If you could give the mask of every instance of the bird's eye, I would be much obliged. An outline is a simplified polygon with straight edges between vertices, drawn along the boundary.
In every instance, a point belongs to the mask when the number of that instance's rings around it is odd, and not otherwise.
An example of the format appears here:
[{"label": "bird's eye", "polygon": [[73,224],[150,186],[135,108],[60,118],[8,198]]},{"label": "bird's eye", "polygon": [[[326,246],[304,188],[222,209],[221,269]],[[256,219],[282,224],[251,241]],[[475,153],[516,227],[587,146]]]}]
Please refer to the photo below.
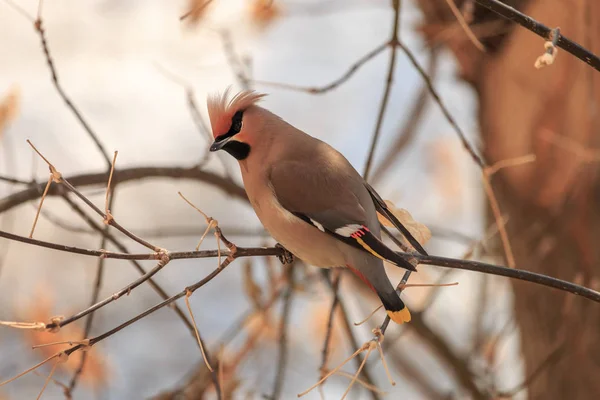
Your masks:
[{"label": "bird's eye", "polygon": [[229,131],[224,134],[220,135],[214,139],[218,141],[224,140],[233,136],[237,134],[241,131],[242,125],[243,110],[239,111],[237,111],[232,118],[232,122]]},{"label": "bird's eye", "polygon": [[232,118],[232,124],[229,133],[233,135],[239,133],[242,127],[242,123],[243,111],[237,111]]}]

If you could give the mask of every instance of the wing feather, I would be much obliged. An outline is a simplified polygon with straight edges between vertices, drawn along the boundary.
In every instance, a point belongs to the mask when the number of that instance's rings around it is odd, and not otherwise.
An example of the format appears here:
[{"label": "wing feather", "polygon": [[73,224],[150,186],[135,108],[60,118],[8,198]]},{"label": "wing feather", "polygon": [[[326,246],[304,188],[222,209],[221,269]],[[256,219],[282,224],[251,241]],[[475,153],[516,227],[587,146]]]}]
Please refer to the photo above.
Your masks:
[{"label": "wing feather", "polygon": [[[320,230],[353,247],[366,252],[376,257],[407,269],[415,270],[414,266],[385,245],[372,231],[373,227],[369,227],[369,220],[377,220],[368,216],[366,210],[375,210],[373,205],[362,205],[359,199],[363,198],[372,201],[360,176],[356,173],[357,177],[341,174],[330,164],[325,164],[314,173],[315,164],[311,165],[297,161],[284,161],[276,164],[270,171],[270,184],[280,204],[298,218]],[[361,190],[365,193],[355,193]]]}]

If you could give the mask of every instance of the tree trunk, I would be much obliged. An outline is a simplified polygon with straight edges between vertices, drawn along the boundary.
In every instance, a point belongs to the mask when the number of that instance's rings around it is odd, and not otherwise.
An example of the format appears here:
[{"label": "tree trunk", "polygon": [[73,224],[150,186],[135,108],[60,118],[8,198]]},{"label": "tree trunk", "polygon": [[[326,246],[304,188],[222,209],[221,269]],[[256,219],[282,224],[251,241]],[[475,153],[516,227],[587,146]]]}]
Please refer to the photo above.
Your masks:
[{"label": "tree trunk", "polygon": [[[463,78],[473,85],[479,96],[479,118],[487,164],[535,153],[537,159],[532,164],[504,169],[492,179],[503,213],[510,215],[507,228],[518,268],[525,269],[580,283],[598,290],[600,272],[600,194],[598,174],[600,160],[600,143],[600,118],[598,112],[600,97],[600,73],[560,49],[554,64],[539,70],[534,68],[534,62],[544,51],[544,40],[523,28],[508,25],[492,13],[476,6],[473,21],[475,33],[489,35],[482,41],[488,50],[485,54],[477,50],[458,26],[445,2],[434,0],[418,0],[427,20],[423,31],[428,40],[444,37],[444,42],[457,56]],[[520,327],[522,351],[526,365],[526,375],[536,377],[528,386],[529,397],[536,399],[590,399],[600,397],[600,306],[568,294],[516,281],[513,285],[515,296],[515,316]],[[512,0],[512,6],[550,27],[560,27],[562,33],[596,54],[600,53],[600,3],[596,0]],[[465,1],[456,1],[460,8]],[[494,29],[481,29],[486,25]]]}]

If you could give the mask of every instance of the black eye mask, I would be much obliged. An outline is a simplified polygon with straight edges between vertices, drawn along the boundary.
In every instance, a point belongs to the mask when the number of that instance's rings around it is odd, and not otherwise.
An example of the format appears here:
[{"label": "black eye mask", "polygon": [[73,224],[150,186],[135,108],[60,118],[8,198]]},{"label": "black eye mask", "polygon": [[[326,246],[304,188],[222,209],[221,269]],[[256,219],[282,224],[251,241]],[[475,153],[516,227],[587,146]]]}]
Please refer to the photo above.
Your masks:
[{"label": "black eye mask", "polygon": [[218,142],[233,136],[239,133],[242,127],[242,125],[243,111],[237,111],[232,118],[232,123],[230,128],[228,132],[219,136],[215,138],[215,142]]}]

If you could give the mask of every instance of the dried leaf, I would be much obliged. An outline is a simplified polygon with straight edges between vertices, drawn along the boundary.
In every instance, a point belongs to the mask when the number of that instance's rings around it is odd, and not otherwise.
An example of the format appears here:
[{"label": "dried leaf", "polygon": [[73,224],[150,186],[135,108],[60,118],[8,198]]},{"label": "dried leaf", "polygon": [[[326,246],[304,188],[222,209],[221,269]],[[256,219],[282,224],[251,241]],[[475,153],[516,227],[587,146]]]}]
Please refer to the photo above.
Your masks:
[{"label": "dried leaf", "polygon": [[[409,231],[421,245],[423,245],[428,242],[431,237],[431,232],[425,225],[414,220],[411,215],[406,209],[398,208],[390,201],[385,199],[386,204],[392,213]],[[378,219],[384,226],[393,227],[392,223],[380,214],[378,212]]]},{"label": "dried leaf", "polygon": [[180,19],[187,21],[189,25],[195,25],[199,23],[203,18],[205,16],[210,4],[214,0],[189,0],[187,11]]},{"label": "dried leaf", "polygon": [[[109,367],[107,361],[95,346],[87,350],[87,359],[84,368],[80,377],[80,381],[89,387],[96,388],[104,386],[108,381],[110,373]],[[79,341],[83,336],[83,330],[75,324],[71,324],[66,327],[61,329],[54,333],[43,331],[26,330],[24,336],[31,346],[36,346],[43,345],[47,343],[58,342]],[[28,304],[21,313],[25,319],[37,321],[49,321],[55,318],[52,313],[54,301],[50,288],[44,286],[38,288],[35,293],[37,293],[36,299]],[[74,373],[79,366],[83,352],[79,351],[73,353],[65,363],[60,363],[58,368],[69,373]],[[69,343],[38,347],[35,351],[40,353],[40,357],[45,358],[49,357],[64,349]]]},{"label": "dried leaf", "polygon": [[250,9],[250,15],[251,19],[257,26],[261,28],[265,28],[275,21],[281,14],[281,10],[279,4],[273,0],[251,0]]},{"label": "dried leaf", "polygon": [[12,87],[8,93],[0,102],[0,139],[4,131],[8,126],[15,118],[18,112],[20,95],[19,91],[17,87]]}]

